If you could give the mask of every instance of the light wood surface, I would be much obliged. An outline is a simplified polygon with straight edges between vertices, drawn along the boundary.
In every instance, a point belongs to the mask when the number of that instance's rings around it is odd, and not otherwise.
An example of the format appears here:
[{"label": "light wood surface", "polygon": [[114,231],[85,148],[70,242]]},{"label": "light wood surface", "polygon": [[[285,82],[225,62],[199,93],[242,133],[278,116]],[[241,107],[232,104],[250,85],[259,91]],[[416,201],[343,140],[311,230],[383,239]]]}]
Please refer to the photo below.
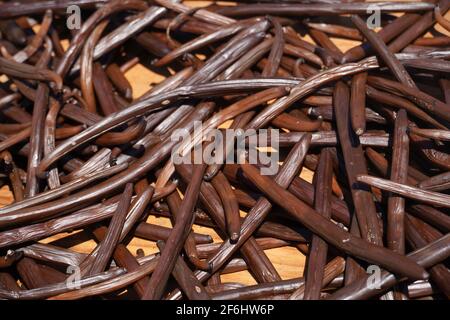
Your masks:
[{"label": "light wood surface", "polygon": [[[296,247],[284,247],[265,251],[268,256],[283,279],[288,279],[302,276],[305,262],[305,258]],[[86,253],[90,253],[97,243],[84,233],[76,230],[71,233],[65,233],[54,236],[44,240],[41,242],[48,243],[52,243],[66,247],[78,252]],[[162,76],[138,64],[127,72],[126,76],[132,84],[134,97],[138,97],[148,90],[151,86],[158,83],[164,79]],[[134,255],[137,249],[143,249],[146,254],[150,254],[158,251],[156,243],[136,238],[131,241],[128,247]],[[256,283],[253,277],[246,271],[222,276],[222,282],[238,282],[244,284],[252,284]],[[13,201],[12,194],[7,186],[3,186],[0,190],[0,206],[7,205]],[[344,52],[357,44],[357,42],[348,40],[337,39],[331,38],[338,46]],[[212,229],[199,226],[194,226],[194,230],[197,232],[211,235],[215,242],[222,241]],[[149,222],[166,226],[170,226],[170,220],[163,218],[157,218],[151,215]],[[312,179],[313,173],[305,168],[300,176],[308,180]],[[209,2],[199,1],[185,1],[186,4],[198,6],[207,4]],[[307,36],[305,40],[313,42]],[[442,32],[442,28],[438,27],[437,29]]]}]

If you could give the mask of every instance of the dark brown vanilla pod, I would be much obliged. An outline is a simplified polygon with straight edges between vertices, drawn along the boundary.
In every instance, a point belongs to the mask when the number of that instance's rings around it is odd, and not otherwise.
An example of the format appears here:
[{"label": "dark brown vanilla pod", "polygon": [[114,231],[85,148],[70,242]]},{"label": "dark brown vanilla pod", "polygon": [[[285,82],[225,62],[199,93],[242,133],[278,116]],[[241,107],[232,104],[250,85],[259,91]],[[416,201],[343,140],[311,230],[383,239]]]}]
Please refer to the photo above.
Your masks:
[{"label": "dark brown vanilla pod", "polygon": [[[236,22],[236,20],[232,19],[216,13],[203,9],[199,8],[193,12],[192,16],[202,21],[216,25],[221,26],[230,24]],[[155,2],[162,6],[179,13],[188,13],[192,11],[192,9],[184,4],[173,2],[169,0],[156,0]]]},{"label": "dark brown vanilla pod", "polygon": [[[366,299],[384,292],[396,284],[399,280],[396,276],[386,271],[382,271],[381,278],[380,287],[376,288],[369,285],[367,281],[368,276],[361,278],[349,285],[344,287],[328,297],[329,300],[358,299]],[[408,257],[409,257],[424,267],[429,267],[447,259],[450,254],[450,235],[446,235],[435,241],[409,254]]]},{"label": "dark brown vanilla pod", "polygon": [[353,28],[340,25],[329,24],[325,23],[321,23],[307,22],[306,25],[311,28],[321,31],[333,36],[355,40],[359,40],[359,41],[363,40],[361,33],[357,30]]},{"label": "dark brown vanilla pod", "polygon": [[27,182],[25,192],[25,197],[32,197],[39,193],[37,171],[37,167],[41,158],[42,158],[44,142],[42,138],[42,134],[45,124],[45,114],[47,109],[49,90],[45,84],[39,84],[36,96],[30,134],[30,152],[28,160],[27,175]]},{"label": "dark brown vanilla pod", "polygon": [[[403,183],[407,183],[408,173],[409,151],[409,141],[407,133],[407,124],[408,120],[405,110],[400,110],[397,114],[394,131],[391,173],[390,177],[392,181]],[[390,196],[388,200],[388,210],[387,245],[395,251],[402,253],[405,253],[405,232],[404,234],[405,201],[402,197]]]},{"label": "dark brown vanilla pod", "polygon": [[[225,242],[224,244],[216,255],[210,259],[210,262],[213,266],[212,271],[217,270],[225,262],[227,257],[244,243],[245,239],[260,225],[260,223],[268,213],[271,207],[270,203],[265,198],[259,198],[255,205],[250,211],[246,217],[241,227],[241,236],[236,244],[229,241]],[[307,133],[302,140],[296,145],[285,164],[279,172],[276,178],[277,183],[279,182],[284,187],[286,187],[300,169],[309,146],[310,141],[310,137]]]},{"label": "dark brown vanilla pod", "polygon": [[[163,240],[161,241],[166,241],[172,229],[161,226],[142,222],[136,227],[135,236],[154,241]],[[194,238],[197,244],[203,244],[210,243],[214,240],[210,237],[212,236],[196,233],[194,233]]]},{"label": "dark brown vanilla pod", "polygon": [[[429,243],[438,240],[444,236],[439,232],[430,226],[416,218],[408,215],[407,220],[408,224],[406,226],[408,229],[408,241],[411,246],[415,249],[423,247]],[[438,263],[430,268],[430,280],[437,285],[445,296],[448,297],[450,296],[450,275],[446,266],[442,263]]]},{"label": "dark brown vanilla pod", "polygon": [[242,30],[250,25],[250,21],[245,21],[240,23],[231,25],[229,27],[221,28],[217,30],[201,36],[175,49],[154,63],[155,66],[162,66],[169,63],[175,59],[187,53],[198,49],[209,44],[219,41],[223,38],[231,36]]},{"label": "dark brown vanilla pod", "polygon": [[[325,268],[328,246],[326,242],[315,235],[313,235],[310,252],[308,259],[308,265],[306,277],[304,299],[306,300],[315,299],[319,299]],[[316,185],[315,196],[316,196],[314,206],[318,213],[323,215],[326,219],[331,217],[331,191],[332,175],[333,175],[331,154],[329,149],[324,149],[321,151],[319,163],[317,168],[315,181]]]},{"label": "dark brown vanilla pod", "polygon": [[396,58],[394,54],[388,49],[384,43],[376,33],[368,28],[366,24],[359,16],[354,15],[350,18],[357,28],[361,31],[371,44],[374,49],[383,60],[397,79],[401,83],[412,88],[416,88],[415,84],[406,70],[400,62]]},{"label": "dark brown vanilla pod", "polygon": [[22,46],[26,44],[27,40],[27,36],[24,30],[18,25],[14,19],[6,19],[0,21],[0,31],[5,38],[9,41],[17,45],[21,45]]},{"label": "dark brown vanilla pod", "polygon": [[13,159],[11,154],[7,151],[0,152],[0,158],[3,162],[6,167],[5,170],[9,177],[10,182],[15,202],[21,202],[24,198],[24,188],[23,183],[20,176],[19,170]]},{"label": "dark brown vanilla pod", "polygon": [[[327,34],[321,31],[314,29],[309,29],[309,32],[311,36],[314,40],[316,42],[321,46],[326,53],[328,55],[336,62],[341,61],[343,54],[339,48],[335,45],[327,35]],[[335,62],[330,62],[329,66],[335,66]]]},{"label": "dark brown vanilla pod", "polygon": [[[15,300],[16,299],[20,300],[43,299],[70,291],[74,290],[77,287],[68,287],[65,281],[64,282],[41,286],[37,288],[33,289],[25,290],[4,290],[0,289],[0,297],[7,299]],[[116,269],[101,273],[91,277],[80,279],[79,284],[80,288],[92,285],[115,278],[120,275],[126,272],[124,269],[116,268]]]},{"label": "dark brown vanilla pod", "polygon": [[[190,231],[188,235],[184,245],[184,249],[189,260],[195,267],[201,270],[209,270],[210,266],[206,261],[202,261],[197,250],[195,236],[194,231]],[[181,208],[182,199],[179,194],[174,192],[175,193],[170,194],[166,199],[169,209],[171,213],[172,223],[175,224],[179,216],[180,206]],[[160,171],[156,184],[157,186],[159,181],[163,176]]]},{"label": "dark brown vanilla pod", "polygon": [[108,1],[102,0],[71,0],[55,1],[52,0],[48,1],[40,1],[39,3],[33,2],[13,1],[6,3],[2,3],[0,7],[1,11],[0,19],[9,18],[25,15],[43,13],[47,10],[51,10],[56,11],[61,10],[65,11],[68,6],[74,5],[78,5],[82,8],[95,8],[99,4],[104,3]]},{"label": "dark brown vanilla pod", "polygon": [[409,114],[414,116],[423,121],[424,121],[437,128],[446,129],[446,126],[445,126],[429,115],[424,111],[408,100],[400,97],[394,94],[389,93],[385,91],[380,87],[381,90],[378,90],[370,86],[366,86],[366,92],[367,96],[374,100],[385,104],[391,107],[396,109],[401,108],[405,109]]},{"label": "dark brown vanilla pod", "polygon": [[182,247],[183,242],[186,238],[193,222],[193,210],[198,196],[203,175],[206,168],[205,164],[195,165],[193,170],[192,179],[186,191],[185,197],[182,202],[178,216],[177,223],[174,228],[167,241],[167,243],[162,253],[155,270],[150,279],[143,299],[159,299],[162,294],[170,273],[175,265],[177,257]]},{"label": "dark brown vanilla pod", "polygon": [[14,54],[12,58],[14,60],[21,63],[29,59],[39,48],[42,44],[52,22],[52,11],[47,10],[45,14],[39,30],[37,34],[33,38],[27,45],[24,49]]},{"label": "dark brown vanilla pod", "polygon": [[349,254],[357,257],[385,267],[392,270],[397,273],[407,275],[408,272],[411,278],[425,278],[429,275],[423,269],[409,259],[399,254],[393,252],[378,245],[365,241],[350,234],[324,218],[289,192],[284,190],[272,182],[270,178],[260,175],[255,167],[247,164],[241,165],[248,177],[266,194],[274,201],[288,211],[294,217],[310,228],[324,239],[338,248]]},{"label": "dark brown vanilla pod", "polygon": [[442,191],[450,189],[450,173],[448,172],[444,172],[444,173],[431,177],[422,181],[418,184],[418,187],[425,190],[438,191]]},{"label": "dark brown vanilla pod", "polygon": [[376,68],[376,62],[369,59],[356,64],[339,66],[326,70],[314,76],[310,77],[299,85],[291,89],[289,95],[279,99],[275,102],[267,107],[260,113],[248,124],[247,128],[259,128],[267,124],[267,123],[286,109],[293,103],[304,97],[320,86],[331,81],[333,81],[347,75],[355,73],[369,69]]},{"label": "dark brown vanilla pod", "polygon": [[107,76],[103,68],[99,63],[95,63],[93,67],[93,84],[98,98],[100,103],[100,106],[102,110],[104,115],[107,116],[119,110],[119,108],[113,98],[113,90],[112,85]]},{"label": "dark brown vanilla pod", "polygon": [[[413,28],[406,29],[403,33],[390,43],[388,47],[390,51],[394,53],[398,52],[404,48],[414,40],[420,36],[429,28],[435,23],[434,16],[434,12],[430,11],[423,14],[415,23]],[[436,2],[440,9],[441,13],[447,12],[450,8],[450,3],[445,0],[440,0]]]},{"label": "dark brown vanilla pod", "polygon": [[338,134],[340,144],[344,159],[344,163],[349,186],[351,191],[359,228],[362,237],[368,241],[379,245],[383,245],[382,236],[378,224],[379,222],[375,206],[370,191],[357,184],[357,174],[366,174],[367,168],[362,148],[358,138],[351,128],[350,124],[349,105],[350,99],[348,87],[340,81],[336,85],[334,96],[334,104]]},{"label": "dark brown vanilla pod", "polygon": [[415,126],[409,126],[409,131],[414,134],[419,136],[436,140],[445,141],[449,141],[450,139],[450,131],[446,130],[434,129],[424,129],[418,128]]},{"label": "dark brown vanilla pod", "polygon": [[[325,287],[340,275],[341,275],[344,270],[346,266],[346,261],[340,256],[336,257],[324,266],[323,278],[321,281],[320,286]],[[307,299],[307,296],[305,295],[307,292],[306,281],[289,296],[289,300],[294,300]]]},{"label": "dark brown vanilla pod", "polygon": [[58,294],[52,295],[51,300],[70,300],[81,299],[87,297],[110,293],[128,286],[134,283],[145,276],[146,276],[154,271],[158,261],[159,257],[155,257],[147,262],[141,265],[135,270],[112,278],[101,282],[96,284],[92,284],[78,290],[65,293]]},{"label": "dark brown vanilla pod", "polygon": [[321,127],[322,123],[321,119],[317,120],[311,120],[306,116],[303,115],[301,118],[298,116],[293,116],[287,113],[283,113],[279,115],[274,119],[270,122],[275,126],[279,128],[287,129],[292,131],[303,132],[318,131]]},{"label": "dark brown vanilla pod", "polygon": [[[449,57],[446,13],[450,7],[448,1],[367,3],[351,0],[266,1],[239,0],[233,5],[219,3],[200,8],[198,4],[165,0],[94,1],[90,0],[35,1],[23,0],[0,3],[0,74],[3,80],[0,95],[0,200],[7,205],[0,208],[0,269],[0,298],[9,299],[244,299],[324,299],[328,298],[437,299],[450,296],[450,279],[445,263],[448,253],[446,234],[450,229],[447,173],[450,169],[449,138]],[[369,287],[367,266],[374,264],[381,268],[382,289]],[[375,3],[382,11],[375,34],[367,12]],[[245,280],[257,282],[249,286],[237,282],[238,271],[246,271]],[[73,288],[72,268],[81,272],[81,278]],[[72,4],[80,8],[82,14],[65,12]],[[98,241],[95,249],[87,240]]]},{"label": "dark brown vanilla pod", "polygon": [[[218,30],[218,27],[209,23],[204,22],[192,18],[186,17],[186,19],[183,23],[174,25],[172,24],[170,29],[174,31],[179,31],[194,34],[201,35],[212,32]],[[155,22],[154,27],[159,29],[166,30],[169,26],[171,24],[172,20],[168,18],[162,18]]]},{"label": "dark brown vanilla pod", "polygon": [[278,20],[270,18],[270,22],[274,27],[274,41],[270,52],[268,58],[269,62],[264,68],[261,74],[264,77],[270,77],[275,76],[280,64],[281,59],[283,55],[284,41],[284,37],[282,27]]},{"label": "dark brown vanilla pod", "polygon": [[[405,110],[401,109],[397,114],[394,131],[391,173],[390,177],[392,181],[406,183],[408,176],[409,148],[409,139],[407,133],[407,128],[408,118]],[[405,253],[405,199],[391,194],[388,199],[387,236],[387,246],[393,250],[400,253]],[[399,290],[394,290],[393,294],[396,300],[403,300],[403,293]]]}]

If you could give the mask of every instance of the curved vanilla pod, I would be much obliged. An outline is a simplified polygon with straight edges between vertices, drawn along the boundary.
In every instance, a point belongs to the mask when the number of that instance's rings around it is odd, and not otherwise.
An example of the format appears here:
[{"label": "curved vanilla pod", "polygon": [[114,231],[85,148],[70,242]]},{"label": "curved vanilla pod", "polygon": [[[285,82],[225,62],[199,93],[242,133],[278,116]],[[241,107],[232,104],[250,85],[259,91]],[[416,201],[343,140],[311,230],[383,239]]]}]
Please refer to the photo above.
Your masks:
[{"label": "curved vanilla pod", "polygon": [[[140,158],[134,162],[125,170],[105,181],[95,186],[83,190],[65,198],[41,204],[37,206],[26,208],[5,214],[0,217],[0,224],[10,225],[32,220],[38,217],[43,218],[52,216],[66,210],[75,210],[81,206],[87,206],[97,199],[109,194],[129,182],[152,169],[164,159],[169,156],[170,152],[177,142],[172,140],[168,137],[149,150]],[[197,107],[189,121],[184,126],[188,131],[192,130],[194,121],[206,118],[212,111],[215,105],[212,103],[205,102]],[[0,210],[5,209],[8,207],[0,208]]]},{"label": "curved vanilla pod", "polygon": [[419,136],[435,140],[446,141],[450,141],[450,130],[434,129],[425,129],[419,128],[415,126],[409,126],[409,132]]},{"label": "curved vanilla pod", "polygon": [[[40,222],[35,224],[0,232],[0,247],[12,246],[29,241],[37,241],[55,234],[89,225],[93,223],[107,219],[111,217],[117,208],[117,199],[113,198],[112,202],[107,204],[98,204],[90,206],[68,215],[52,219],[45,222]],[[156,189],[150,201],[154,202],[166,196],[174,191],[174,185],[160,189]],[[142,206],[148,201],[146,197],[141,197],[134,202],[129,212],[134,212],[142,209]]]},{"label": "curved vanilla pod", "polygon": [[114,86],[123,97],[128,100],[132,99],[132,87],[130,83],[123,73],[120,68],[116,63],[112,63],[107,66],[105,71],[108,76],[109,80],[113,83]]},{"label": "curved vanilla pod", "polygon": [[263,41],[249,50],[236,61],[222,72],[216,79],[218,80],[237,79],[254,65],[270,50],[274,40],[273,37],[266,37]]},{"label": "curved vanilla pod", "polygon": [[413,115],[415,117],[437,128],[442,129],[447,129],[446,127],[417,106],[412,102],[404,98],[398,96],[394,94],[383,91],[382,92],[383,88],[379,85],[380,91],[370,86],[366,86],[366,93],[368,97],[376,101],[387,105],[395,109],[402,108],[407,111],[409,116]]},{"label": "curved vanilla pod", "polygon": [[98,245],[99,249],[96,256],[89,267],[89,275],[94,275],[104,271],[111,256],[115,248],[119,242],[120,235],[123,229],[127,214],[130,205],[132,193],[132,184],[128,183],[125,187],[124,191],[118,203],[117,208],[110,223],[105,237]]},{"label": "curved vanilla pod", "polygon": [[137,139],[142,136],[146,127],[146,123],[142,120],[138,120],[136,123],[130,126],[121,132],[109,132],[104,134],[95,140],[95,144],[102,146],[112,146],[124,144],[129,143]]},{"label": "curved vanilla pod", "polygon": [[446,172],[433,176],[418,183],[418,187],[425,190],[436,191],[441,191],[450,189],[450,174],[449,172]]},{"label": "curved vanilla pod", "polygon": [[365,132],[366,128],[366,96],[365,89],[367,78],[367,72],[364,72],[356,74],[352,77],[351,86],[350,113],[352,127],[355,133],[360,136]]},{"label": "curved vanilla pod", "polygon": [[358,174],[367,174],[367,166],[364,157],[363,150],[358,138],[351,128],[349,110],[350,94],[347,86],[342,81],[336,83],[333,99],[335,111],[336,123],[341,151],[343,155],[347,178],[351,193],[361,237],[374,244],[382,245],[383,243],[381,232],[379,228],[379,222],[374,202],[370,190],[363,188],[356,183],[356,178]]},{"label": "curved vanilla pod", "polygon": [[[418,20],[422,16],[417,13],[406,13],[383,27],[377,34],[383,42],[387,43],[396,37]],[[364,58],[368,55],[373,52],[373,50],[369,42],[365,40],[365,42],[346,51],[341,60],[341,64],[342,63],[354,62]]]},{"label": "curved vanilla pod", "polygon": [[149,275],[155,270],[159,257],[155,257],[149,261],[142,264],[134,270],[107,280],[101,282],[96,284],[92,284],[80,289],[64,293],[52,295],[51,300],[70,300],[81,299],[86,297],[104,294],[112,292],[126,287],[134,283],[145,276]]}]

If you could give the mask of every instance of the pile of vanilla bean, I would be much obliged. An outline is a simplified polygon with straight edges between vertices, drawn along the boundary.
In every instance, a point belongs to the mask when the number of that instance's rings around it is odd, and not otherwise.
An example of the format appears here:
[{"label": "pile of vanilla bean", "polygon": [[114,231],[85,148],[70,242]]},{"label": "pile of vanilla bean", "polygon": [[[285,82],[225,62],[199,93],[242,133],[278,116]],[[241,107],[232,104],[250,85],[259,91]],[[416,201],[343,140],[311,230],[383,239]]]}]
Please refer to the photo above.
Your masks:
[{"label": "pile of vanilla bean", "polygon": [[[0,2],[0,180],[3,192],[11,191],[14,201],[0,208],[0,298],[5,299],[265,299],[446,299],[450,297],[450,41],[449,0],[428,0],[424,2],[367,2],[355,0],[273,0],[202,4],[171,0],[86,0],[36,1],[25,0]],[[278,132],[277,141],[264,137],[267,148],[258,148],[245,139],[248,151],[237,155],[236,138],[226,139],[221,150],[213,150],[216,161],[174,161],[174,154],[192,160],[198,146],[211,147],[206,134],[227,128],[262,136],[263,128]],[[283,280],[264,250],[292,246],[306,257],[303,277]],[[140,96],[133,92],[133,79],[124,75],[139,65],[165,78]],[[224,281],[222,275],[247,270],[258,284],[252,286]],[[135,237],[157,243],[158,253],[132,252],[129,245]],[[266,157],[278,156],[273,173],[264,174],[267,164],[249,157],[250,149]],[[84,241],[95,240],[91,253],[78,253],[75,241],[61,241],[74,235]],[[219,242],[192,229],[194,225],[211,228],[222,238]],[[154,216],[170,218],[172,228],[149,222]],[[181,130],[195,134],[189,142],[173,139]],[[193,127],[202,122],[200,134]],[[312,179],[299,174],[310,171]],[[298,260],[299,275],[304,261]]]}]

